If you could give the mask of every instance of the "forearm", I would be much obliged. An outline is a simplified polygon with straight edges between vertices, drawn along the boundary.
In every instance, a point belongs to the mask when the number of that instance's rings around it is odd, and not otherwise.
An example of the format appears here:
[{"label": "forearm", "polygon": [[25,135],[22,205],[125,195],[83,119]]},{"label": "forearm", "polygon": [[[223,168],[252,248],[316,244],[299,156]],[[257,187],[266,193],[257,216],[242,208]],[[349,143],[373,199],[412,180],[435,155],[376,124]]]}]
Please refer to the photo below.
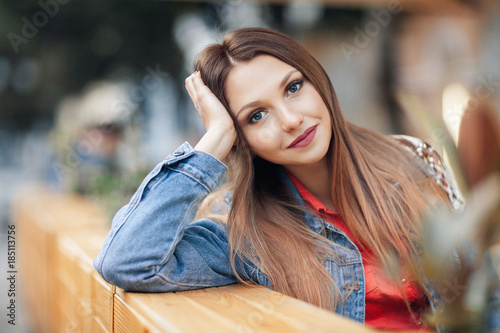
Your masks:
[{"label": "forearm", "polygon": [[227,168],[220,162],[205,154],[186,149],[187,153],[182,153],[178,150],[161,163],[148,175],[132,198],[130,202],[118,212],[113,221],[111,230],[107,236],[104,245],[94,263],[96,270],[108,281],[117,285],[126,285],[149,279],[155,275],[172,257],[177,245],[182,238],[185,228],[193,219],[199,204],[214,187]]}]

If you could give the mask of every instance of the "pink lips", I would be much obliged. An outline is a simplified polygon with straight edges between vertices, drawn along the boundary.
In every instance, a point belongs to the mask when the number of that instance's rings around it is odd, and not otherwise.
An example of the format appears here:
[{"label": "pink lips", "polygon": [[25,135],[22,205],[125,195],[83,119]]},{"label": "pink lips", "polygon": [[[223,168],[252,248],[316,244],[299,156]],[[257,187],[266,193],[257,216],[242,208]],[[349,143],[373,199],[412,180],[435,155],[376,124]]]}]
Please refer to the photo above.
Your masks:
[{"label": "pink lips", "polygon": [[291,143],[287,148],[302,148],[307,146],[312,142],[314,138],[316,133],[317,125],[315,125],[308,128]]}]

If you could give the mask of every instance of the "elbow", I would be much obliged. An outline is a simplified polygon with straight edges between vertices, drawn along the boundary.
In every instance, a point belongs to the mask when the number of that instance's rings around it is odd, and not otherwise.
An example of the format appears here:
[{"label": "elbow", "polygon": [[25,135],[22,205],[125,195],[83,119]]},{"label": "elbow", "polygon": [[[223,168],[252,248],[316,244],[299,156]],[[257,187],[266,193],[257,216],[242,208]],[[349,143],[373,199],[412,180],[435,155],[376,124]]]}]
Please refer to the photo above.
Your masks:
[{"label": "elbow", "polygon": [[104,280],[111,284],[120,288],[128,292],[157,292],[178,291],[176,285],[168,282],[155,272],[154,266],[149,266],[145,267],[136,262],[113,260],[107,258],[99,262],[97,258],[94,262],[94,267]]},{"label": "elbow", "polygon": [[125,263],[116,262],[109,260],[103,260],[99,263],[96,258],[94,262],[94,267],[101,276],[105,281],[126,291],[143,291],[144,287],[146,283],[142,275],[135,271],[128,265]]}]

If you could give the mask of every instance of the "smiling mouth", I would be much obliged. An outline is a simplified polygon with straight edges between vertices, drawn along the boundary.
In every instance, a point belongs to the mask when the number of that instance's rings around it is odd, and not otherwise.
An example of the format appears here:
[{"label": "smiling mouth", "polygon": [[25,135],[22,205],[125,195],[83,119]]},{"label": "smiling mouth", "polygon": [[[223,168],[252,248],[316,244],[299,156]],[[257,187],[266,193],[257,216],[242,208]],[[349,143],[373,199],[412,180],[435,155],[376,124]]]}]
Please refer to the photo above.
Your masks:
[{"label": "smiling mouth", "polygon": [[287,148],[302,148],[307,146],[312,142],[314,138],[316,133],[317,125],[315,125],[308,128],[291,143]]}]

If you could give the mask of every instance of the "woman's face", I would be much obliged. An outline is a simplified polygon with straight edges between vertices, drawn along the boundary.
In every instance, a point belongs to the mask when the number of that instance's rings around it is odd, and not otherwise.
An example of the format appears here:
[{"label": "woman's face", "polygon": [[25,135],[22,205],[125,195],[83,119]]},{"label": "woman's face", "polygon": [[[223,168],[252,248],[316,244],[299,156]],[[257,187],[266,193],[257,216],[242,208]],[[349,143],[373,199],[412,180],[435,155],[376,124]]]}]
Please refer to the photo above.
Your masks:
[{"label": "woman's face", "polygon": [[230,109],[243,133],[253,152],[260,157],[273,163],[288,167],[313,164],[322,160],[328,151],[332,130],[328,109],[314,86],[296,69],[272,56],[266,55],[260,55],[247,62],[238,64],[230,72],[227,79],[225,93]]}]

